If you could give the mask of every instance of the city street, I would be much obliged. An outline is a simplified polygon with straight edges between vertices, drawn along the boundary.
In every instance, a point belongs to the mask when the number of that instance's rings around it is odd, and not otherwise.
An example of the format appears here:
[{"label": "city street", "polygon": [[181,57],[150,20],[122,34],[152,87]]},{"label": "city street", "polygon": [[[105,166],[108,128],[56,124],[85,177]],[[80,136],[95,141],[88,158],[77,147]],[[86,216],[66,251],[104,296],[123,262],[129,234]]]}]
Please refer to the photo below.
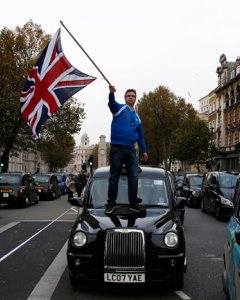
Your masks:
[{"label": "city street", "polygon": [[39,299],[90,299],[121,299],[130,298],[176,300],[182,299],[209,300],[224,300],[225,296],[222,290],[221,276],[223,268],[223,261],[222,257],[226,231],[226,222],[217,222],[214,216],[202,213],[199,209],[186,207],[185,224],[185,230],[187,250],[188,269],[185,275],[185,283],[182,291],[170,292],[162,285],[158,284],[153,286],[131,285],[118,285],[110,286],[100,283],[87,283],[75,290],[71,287],[68,277],[66,257],[66,242],[78,210],[67,202],[67,195],[53,201],[40,201],[38,205],[33,205],[25,209],[12,208],[5,206],[0,206],[0,288],[2,300],[15,299],[21,300],[26,299],[34,300]]}]

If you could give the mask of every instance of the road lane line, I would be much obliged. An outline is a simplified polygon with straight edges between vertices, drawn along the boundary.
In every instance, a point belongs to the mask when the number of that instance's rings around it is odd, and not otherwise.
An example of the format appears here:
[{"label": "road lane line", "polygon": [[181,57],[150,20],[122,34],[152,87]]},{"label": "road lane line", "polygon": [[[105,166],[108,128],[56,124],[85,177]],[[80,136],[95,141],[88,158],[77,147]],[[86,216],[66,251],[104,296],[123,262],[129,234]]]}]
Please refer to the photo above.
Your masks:
[{"label": "road lane line", "polygon": [[71,210],[71,208],[69,209],[62,214],[47,225],[39,231],[33,235],[25,241],[12,250],[2,257],[0,259],[0,264],[3,261],[12,254],[31,240],[36,236],[46,229],[50,226],[60,218],[70,210]]},{"label": "road lane line", "polygon": [[181,291],[175,291],[174,293],[178,295],[181,299],[188,300],[192,299],[191,298],[183,292]]},{"label": "road lane line", "polygon": [[68,241],[67,241],[62,248],[52,263],[42,277],[31,293],[27,300],[46,299],[51,299],[51,297],[67,265],[66,255],[67,249],[67,245]]},{"label": "road lane line", "polygon": [[[28,220],[24,219],[26,220],[19,220],[19,224],[20,222],[22,223],[39,222],[39,223],[44,222],[50,222],[54,220],[45,219],[47,220],[40,219],[42,220],[35,220],[37,219],[33,220]],[[63,220],[58,220],[54,221],[57,223],[58,221],[58,223],[65,222],[74,222],[74,220],[67,220],[61,219]]]},{"label": "road lane line", "polygon": [[6,225],[1,227],[0,229],[0,233],[1,233],[15,226],[20,223],[19,221],[17,222],[12,222]]}]

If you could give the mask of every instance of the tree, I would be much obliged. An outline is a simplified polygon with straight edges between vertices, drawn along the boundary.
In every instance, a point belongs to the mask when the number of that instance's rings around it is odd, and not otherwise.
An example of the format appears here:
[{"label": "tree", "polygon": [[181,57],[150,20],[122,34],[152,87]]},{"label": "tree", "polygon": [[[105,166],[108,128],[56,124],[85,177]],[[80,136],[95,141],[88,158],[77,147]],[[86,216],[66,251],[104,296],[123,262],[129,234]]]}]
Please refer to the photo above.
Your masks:
[{"label": "tree", "polygon": [[44,161],[48,163],[51,171],[55,171],[58,169],[62,169],[67,166],[69,162],[73,157],[75,142],[72,134],[80,131],[83,119],[85,118],[85,114],[83,104],[79,104],[75,98],[71,98],[57,111],[53,118],[47,121],[43,126],[40,139],[37,143],[37,148],[42,154]]},{"label": "tree", "polygon": [[63,168],[66,167],[69,162],[73,157],[73,152],[75,144],[75,140],[74,139],[71,135],[67,134],[63,135],[59,135],[54,137],[56,138],[47,142],[41,142],[39,146],[39,148],[42,154],[44,161],[48,163],[49,165],[50,172],[53,172]]},{"label": "tree", "polygon": [[[50,35],[46,34],[39,25],[30,20],[22,28],[18,27],[14,30],[10,30],[4,27],[0,32],[0,117],[1,121],[0,134],[0,149],[2,153],[2,159],[3,167],[2,171],[7,171],[9,159],[9,155],[16,155],[21,151],[32,149],[36,149],[39,144],[32,140],[30,130],[21,117],[19,100],[21,91],[22,90],[29,71],[32,67],[45,46],[50,39]],[[82,121],[85,117],[83,105],[79,104],[74,99],[66,102],[52,118],[46,122],[42,128],[40,141],[46,145],[49,140],[49,148],[54,142],[58,142],[60,134],[65,137],[70,141],[70,135],[80,132]],[[47,157],[45,152],[44,157],[49,161]]]},{"label": "tree", "polygon": [[187,161],[191,164],[195,164],[200,173],[200,164],[205,162],[208,154],[209,136],[209,131],[207,125],[201,120],[197,116],[193,119],[188,119],[182,122],[182,123],[173,135],[172,142],[172,153],[173,157],[182,161]]},{"label": "tree", "polygon": [[10,153],[15,154],[22,150],[27,150],[34,147],[30,131],[21,117],[19,100],[21,91],[23,87],[27,74],[30,68],[34,63],[39,53],[43,48],[50,37],[41,29],[39,25],[34,24],[31,20],[21,28],[17,26],[14,32],[5,27],[0,32],[0,117],[1,121],[0,134],[0,148],[2,152],[3,171],[7,171]]},{"label": "tree", "polygon": [[143,125],[145,138],[148,150],[150,164],[157,166],[164,161],[165,168],[170,169],[171,153],[171,138],[173,133],[178,127],[181,122],[189,115],[193,116],[197,115],[192,106],[185,103],[184,99],[176,97],[167,87],[160,86],[146,96],[146,94],[138,101],[137,109]]}]

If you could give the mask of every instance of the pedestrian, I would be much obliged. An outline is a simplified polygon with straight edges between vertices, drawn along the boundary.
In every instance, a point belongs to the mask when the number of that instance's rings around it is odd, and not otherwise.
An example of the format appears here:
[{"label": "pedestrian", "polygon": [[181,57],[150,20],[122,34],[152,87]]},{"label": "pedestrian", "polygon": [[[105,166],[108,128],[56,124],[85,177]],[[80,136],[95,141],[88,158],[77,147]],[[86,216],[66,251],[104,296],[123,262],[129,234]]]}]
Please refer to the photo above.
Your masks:
[{"label": "pedestrian", "polygon": [[66,180],[66,184],[68,192],[68,202],[72,197],[73,199],[73,193],[75,190],[75,183],[73,174],[70,173],[67,177]]},{"label": "pedestrian", "polygon": [[76,182],[76,188],[78,196],[79,198],[80,196],[82,191],[85,185],[85,181],[83,177],[83,175],[84,174],[80,173],[77,175]]},{"label": "pedestrian", "polygon": [[147,161],[148,157],[144,139],[143,128],[140,119],[135,110],[134,107],[136,100],[136,90],[132,89],[128,89],[125,93],[125,104],[116,103],[115,96],[116,88],[113,86],[109,86],[109,100],[108,105],[113,117],[111,125],[111,139],[110,162],[110,175],[108,189],[108,198],[106,206],[105,213],[112,213],[115,208],[118,191],[118,185],[119,179],[123,165],[125,165],[128,178],[128,196],[131,210],[137,212],[141,211],[142,207],[138,203],[142,200],[137,198],[138,184],[138,163],[136,154],[135,143],[137,143],[142,152],[142,160]]}]

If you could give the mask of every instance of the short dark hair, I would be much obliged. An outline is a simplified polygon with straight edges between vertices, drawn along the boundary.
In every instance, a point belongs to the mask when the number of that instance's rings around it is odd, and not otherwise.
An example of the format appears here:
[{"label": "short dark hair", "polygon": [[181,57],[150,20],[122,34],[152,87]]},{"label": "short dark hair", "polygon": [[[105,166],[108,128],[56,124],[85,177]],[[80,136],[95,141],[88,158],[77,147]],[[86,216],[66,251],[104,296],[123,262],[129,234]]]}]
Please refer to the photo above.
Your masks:
[{"label": "short dark hair", "polygon": [[136,90],[134,89],[127,89],[124,96],[126,96],[127,93],[132,92],[136,95],[137,95]]}]

